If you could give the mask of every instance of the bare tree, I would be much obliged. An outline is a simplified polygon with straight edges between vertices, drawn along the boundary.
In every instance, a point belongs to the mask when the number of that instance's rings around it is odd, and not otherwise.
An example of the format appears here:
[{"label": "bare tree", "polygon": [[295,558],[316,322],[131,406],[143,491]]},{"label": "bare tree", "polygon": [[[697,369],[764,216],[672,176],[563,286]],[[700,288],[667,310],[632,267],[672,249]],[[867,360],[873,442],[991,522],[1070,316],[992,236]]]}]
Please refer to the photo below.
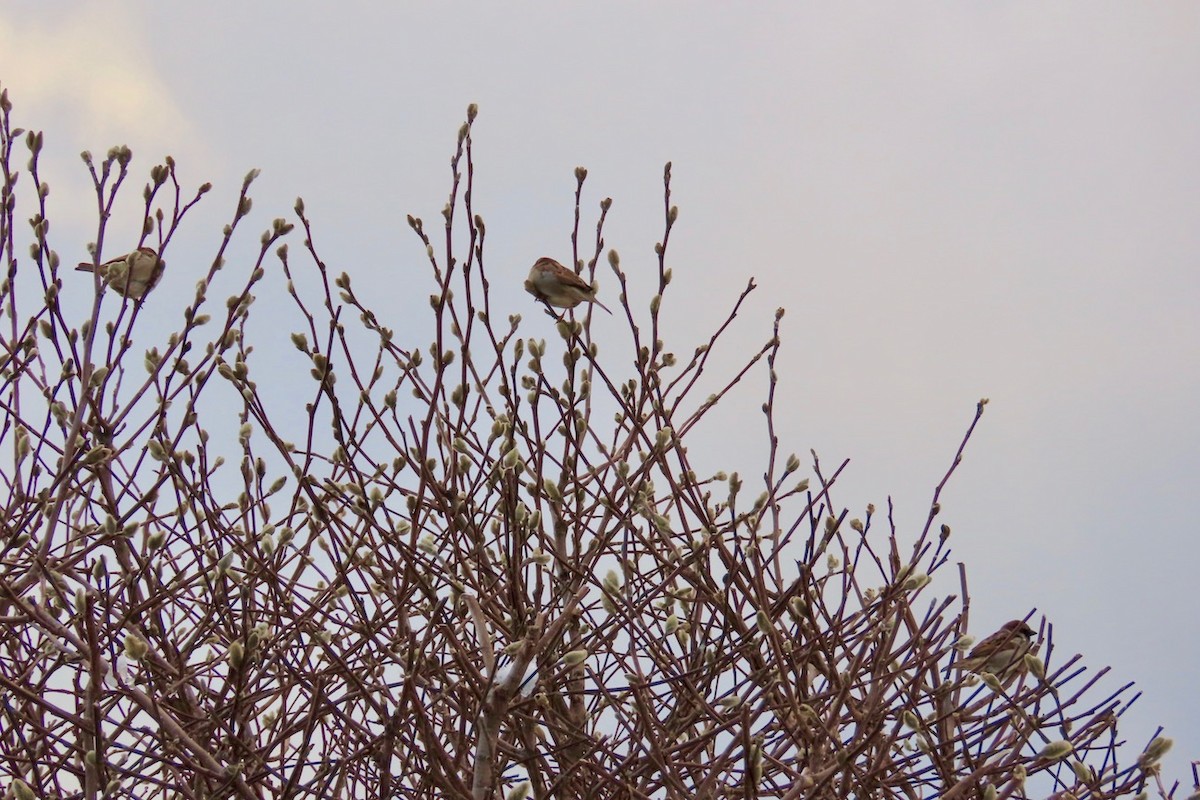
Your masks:
[{"label": "bare tree", "polygon": [[[134,350],[148,298],[126,297],[95,275],[90,316],[74,321],[61,300],[89,280],[62,269],[51,243],[46,186],[37,172],[43,134],[27,133],[28,168],[14,167],[23,130],[11,129],[7,93],[2,100],[4,319],[0,321],[0,446],[9,454],[0,475],[8,490],[0,550],[0,759],[12,797],[854,797],[1116,797],[1150,790],[1169,798],[1156,765],[1169,741],[1157,736],[1128,756],[1116,724],[1134,696],[1131,683],[1105,690],[1099,672],[1054,651],[1052,627],[1041,622],[1039,655],[1029,654],[1006,682],[954,668],[966,647],[967,582],[960,566],[961,595],[932,597],[929,576],[949,568],[948,527],[938,524],[940,492],[960,462],[984,401],[935,493],[924,529],[902,538],[888,513],[853,518],[831,498],[842,469],[784,454],[774,433],[782,309],[756,351],[725,376],[710,364],[755,287],[751,280],[704,342],[670,345],[659,312],[670,296],[671,168],[664,170],[664,224],[654,297],[636,297],[604,235],[608,198],[585,233],[584,169],[576,170],[573,264],[587,282],[612,274],[632,349],[593,340],[590,306],[552,314],[556,339],[525,338],[520,315],[497,319],[490,300],[484,221],[473,206],[472,106],[458,136],[449,197],[439,226],[409,217],[437,287],[429,299],[431,343],[403,342],[343,275],[330,275],[300,200],[295,209],[305,253],[295,260],[281,241],[294,227],[282,218],[262,234],[256,262],[225,303],[208,301],[230,247],[251,208],[252,171],[178,331],[160,345]],[[770,447],[760,475],[699,475],[687,453],[697,427],[736,385],[752,377],[766,385],[762,412]],[[262,385],[247,326],[266,269],[283,269],[296,322],[291,341],[310,369],[281,393]],[[171,239],[205,192],[184,190],[171,158],[150,170],[141,242],[171,260]],[[114,201],[129,175],[130,151],[115,147],[102,161],[83,155],[95,186],[99,221],[92,255],[102,258]],[[32,205],[29,255],[18,243],[17,205]],[[18,178],[33,184],[32,199],[18,203]]]}]

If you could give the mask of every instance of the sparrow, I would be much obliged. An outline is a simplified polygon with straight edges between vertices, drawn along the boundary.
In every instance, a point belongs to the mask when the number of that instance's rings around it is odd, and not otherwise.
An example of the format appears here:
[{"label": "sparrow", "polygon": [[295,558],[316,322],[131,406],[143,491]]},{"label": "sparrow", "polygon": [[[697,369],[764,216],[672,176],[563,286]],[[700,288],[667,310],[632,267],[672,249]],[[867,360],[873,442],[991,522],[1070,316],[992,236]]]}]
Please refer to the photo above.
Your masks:
[{"label": "sparrow", "polygon": [[[123,296],[136,300],[142,299],[157,283],[161,277],[165,264],[156,251],[149,247],[140,247],[133,252],[105,262],[99,265],[99,275],[110,286]],[[93,272],[96,268],[94,264],[87,262],[80,262],[77,267],[77,271]]]},{"label": "sparrow", "polygon": [[962,668],[976,673],[989,672],[1002,680],[1012,677],[1024,668],[1024,656],[1032,650],[1032,638],[1036,632],[1022,620],[1011,620],[1003,625],[999,630],[984,639],[973,648],[967,657],[957,663]]},{"label": "sparrow", "polygon": [[584,302],[595,303],[611,315],[612,311],[596,298],[594,288],[577,274],[553,259],[543,256],[534,263],[524,284],[524,288],[537,299],[551,306],[570,309]]}]

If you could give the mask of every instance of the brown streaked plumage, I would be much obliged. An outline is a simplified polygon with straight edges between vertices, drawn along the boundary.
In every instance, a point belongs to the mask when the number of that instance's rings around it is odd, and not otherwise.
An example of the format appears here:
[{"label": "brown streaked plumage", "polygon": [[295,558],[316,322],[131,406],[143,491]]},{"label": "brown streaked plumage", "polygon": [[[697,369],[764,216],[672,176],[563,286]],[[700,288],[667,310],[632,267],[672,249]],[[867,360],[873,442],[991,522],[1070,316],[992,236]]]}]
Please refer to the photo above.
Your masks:
[{"label": "brown streaked plumage", "polygon": [[[140,247],[131,253],[104,262],[99,265],[99,272],[101,279],[123,296],[136,300],[141,299],[157,284],[165,267],[165,263],[154,249],[147,247]],[[76,269],[80,271],[91,272],[96,268],[94,264],[87,262],[80,262]]]},{"label": "brown streaked plumage", "polygon": [[979,673],[988,672],[1003,680],[1013,676],[1024,669],[1024,656],[1031,651],[1033,638],[1035,631],[1022,620],[1011,620],[1003,625],[1000,629],[977,644],[966,658],[957,663],[963,669]]},{"label": "brown streaked plumage", "polygon": [[577,274],[551,258],[541,257],[534,263],[524,284],[526,291],[551,306],[570,309],[584,302],[594,303],[611,314],[611,310],[596,298],[594,288]]}]

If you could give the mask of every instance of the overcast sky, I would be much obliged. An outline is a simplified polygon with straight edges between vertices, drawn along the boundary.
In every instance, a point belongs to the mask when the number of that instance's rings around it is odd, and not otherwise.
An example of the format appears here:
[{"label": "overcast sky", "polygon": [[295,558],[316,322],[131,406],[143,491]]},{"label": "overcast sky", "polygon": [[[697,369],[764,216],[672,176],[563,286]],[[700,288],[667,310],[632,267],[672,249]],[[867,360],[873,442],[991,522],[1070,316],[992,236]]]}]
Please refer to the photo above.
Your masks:
[{"label": "overcast sky", "polygon": [[[1129,739],[1144,743],[1161,723],[1178,744],[1166,763],[1176,779],[1200,753],[1200,617],[1195,599],[1200,536],[1194,510],[1200,455],[1200,6],[1194,3],[718,3],[488,4],[247,3],[219,0],[184,8],[168,3],[7,3],[0,11],[0,81],[9,88],[20,126],[47,131],[43,163],[59,247],[66,262],[83,258],[96,221],[79,152],[129,144],[138,181],[168,152],[192,186],[210,179],[216,188],[187,231],[194,258],[181,245],[152,304],[178,315],[210,258],[246,170],[259,166],[252,237],[303,195],[325,258],[361,285],[395,291],[397,270],[424,257],[403,216],[437,217],[448,191],[448,159],[468,102],[481,105],[476,127],[477,207],[488,221],[488,261],[501,310],[535,313],[519,282],[537,255],[568,259],[574,167],[590,168],[585,203],[614,198],[607,238],[638,285],[646,289],[662,222],[661,171],[672,160],[680,217],[670,245],[674,297],[665,312],[680,352],[690,352],[752,275],[760,286],[735,334],[747,349],[767,339],[775,306],[786,306],[779,404],[784,449],[852,462],[835,500],[853,510],[894,497],[902,536],[912,538],[981,396],[992,402],[942,505],[971,580],[973,627],[982,634],[1035,608],[1055,625],[1057,646],[1140,686],[1145,695],[1122,728]],[[709,430],[713,466],[750,466],[763,441],[760,385],[735,396],[741,411]],[[420,308],[425,286],[396,308]],[[597,319],[598,337],[617,321]]]}]

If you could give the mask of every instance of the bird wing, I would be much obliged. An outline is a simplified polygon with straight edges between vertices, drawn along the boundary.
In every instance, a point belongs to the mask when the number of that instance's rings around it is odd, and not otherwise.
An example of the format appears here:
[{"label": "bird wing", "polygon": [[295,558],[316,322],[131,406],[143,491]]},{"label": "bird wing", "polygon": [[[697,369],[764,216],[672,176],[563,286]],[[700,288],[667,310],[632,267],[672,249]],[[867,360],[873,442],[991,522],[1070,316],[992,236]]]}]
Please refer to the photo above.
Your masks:
[{"label": "bird wing", "polygon": [[563,284],[577,288],[590,294],[592,290],[592,285],[573,271],[562,265],[556,263],[554,266],[554,274]]},{"label": "bird wing", "polygon": [[[102,272],[112,265],[126,261],[130,254],[126,254],[100,263],[100,267]],[[93,262],[79,262],[75,270],[79,271],[92,272],[94,268]]]}]

